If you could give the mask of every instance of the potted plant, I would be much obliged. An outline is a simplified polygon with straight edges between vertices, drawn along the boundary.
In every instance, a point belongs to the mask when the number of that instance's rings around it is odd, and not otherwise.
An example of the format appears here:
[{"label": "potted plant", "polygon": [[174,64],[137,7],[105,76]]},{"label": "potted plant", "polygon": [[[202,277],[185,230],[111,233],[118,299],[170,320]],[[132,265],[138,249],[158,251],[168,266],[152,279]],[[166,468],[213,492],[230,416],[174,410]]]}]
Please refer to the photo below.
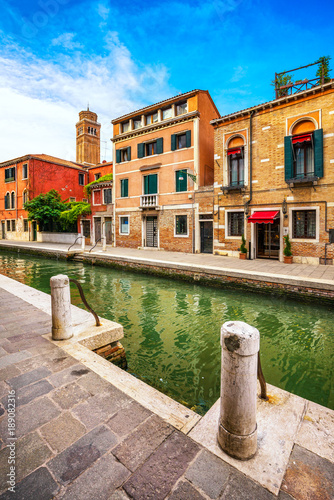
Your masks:
[{"label": "potted plant", "polygon": [[245,260],[247,258],[247,254],[246,241],[244,236],[242,233],[242,242],[240,248],[239,258]]},{"label": "potted plant", "polygon": [[291,247],[291,243],[289,239],[289,235],[285,235],[287,236],[284,236],[285,246],[283,251],[284,257],[284,263],[291,264],[293,259],[292,254]]}]

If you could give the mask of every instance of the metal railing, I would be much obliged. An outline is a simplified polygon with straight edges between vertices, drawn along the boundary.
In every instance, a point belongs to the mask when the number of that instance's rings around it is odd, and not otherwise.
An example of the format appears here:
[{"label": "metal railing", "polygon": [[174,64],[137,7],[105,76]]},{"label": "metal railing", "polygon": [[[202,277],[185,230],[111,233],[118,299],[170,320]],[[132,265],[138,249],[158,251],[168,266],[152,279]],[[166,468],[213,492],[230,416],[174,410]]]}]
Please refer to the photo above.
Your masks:
[{"label": "metal railing", "polygon": [[89,305],[84,295],[84,293],[81,285],[77,280],[69,278],[69,282],[72,283],[74,283],[77,287],[79,291],[80,296],[85,306],[94,317],[96,322],[96,326],[101,326],[101,324],[98,316],[95,312]]},{"label": "metal railing", "polygon": [[100,241],[102,241],[102,237],[100,237],[95,243],[91,249],[90,248],[89,253],[95,248]]},{"label": "metal railing", "polygon": [[73,244],[70,245],[67,251],[68,251],[74,246],[78,239],[82,239],[82,237],[80,234],[75,240]]},{"label": "metal railing", "polygon": [[258,362],[257,377],[260,383],[261,391],[261,393],[260,398],[264,400],[268,400],[267,392],[266,383],[263,373],[261,365],[260,355],[260,351],[258,351]]}]

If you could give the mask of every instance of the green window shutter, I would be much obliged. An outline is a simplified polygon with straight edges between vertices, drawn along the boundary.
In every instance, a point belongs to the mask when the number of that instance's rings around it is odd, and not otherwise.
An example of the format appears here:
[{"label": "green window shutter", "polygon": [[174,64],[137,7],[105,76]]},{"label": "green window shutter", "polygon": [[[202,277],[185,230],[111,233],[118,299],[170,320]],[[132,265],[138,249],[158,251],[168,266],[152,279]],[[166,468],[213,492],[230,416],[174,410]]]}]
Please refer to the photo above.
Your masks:
[{"label": "green window shutter", "polygon": [[144,193],[145,195],[149,194],[149,176],[144,176]]},{"label": "green window shutter", "polygon": [[127,150],[127,158],[129,162],[131,159],[131,147],[128,147]]},{"label": "green window shutter", "polygon": [[314,145],[314,175],[318,177],[323,177],[323,129],[319,129],[314,131],[313,135]]},{"label": "green window shutter", "polygon": [[140,143],[139,145],[138,143],[138,158],[143,158],[144,156],[144,151],[145,145],[144,143]]},{"label": "green window shutter", "polygon": [[180,192],[187,191],[187,171],[185,170],[179,170],[181,171],[176,171],[176,192]]},{"label": "green window shutter", "polygon": [[156,150],[157,154],[162,154],[163,152],[163,138],[158,138],[156,142],[157,144]]},{"label": "green window shutter", "polygon": [[294,177],[293,168],[293,154],[291,136],[287,136],[285,137],[284,138],[284,154],[285,176],[285,181],[287,181],[293,178]]},{"label": "green window shutter", "polygon": [[149,178],[149,194],[157,194],[157,174],[153,174],[148,176]]},{"label": "green window shutter", "polygon": [[187,148],[191,147],[191,131],[189,130],[187,131],[186,132],[186,146]]},{"label": "green window shutter", "polygon": [[128,197],[128,179],[122,179],[121,182],[121,197]]},{"label": "green window shutter", "polygon": [[120,150],[116,150],[116,163],[120,163],[121,161],[121,152]]},{"label": "green window shutter", "polygon": [[172,134],[171,137],[171,149],[172,151],[176,150],[176,134]]}]

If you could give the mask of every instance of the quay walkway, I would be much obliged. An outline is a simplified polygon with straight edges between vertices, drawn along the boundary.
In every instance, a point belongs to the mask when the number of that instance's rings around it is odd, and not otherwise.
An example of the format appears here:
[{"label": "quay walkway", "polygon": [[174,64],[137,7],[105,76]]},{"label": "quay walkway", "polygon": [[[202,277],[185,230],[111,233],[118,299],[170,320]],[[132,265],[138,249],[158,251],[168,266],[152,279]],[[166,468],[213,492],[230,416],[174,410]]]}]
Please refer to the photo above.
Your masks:
[{"label": "quay walkway", "polygon": [[[218,401],[206,416],[196,418],[187,408],[179,418],[193,420],[191,425],[178,425],[177,411],[172,410],[172,419],[164,418],[148,404],[136,397],[136,379],[114,365],[112,375],[108,377],[108,362],[90,351],[87,358],[73,348],[70,355],[64,343],[51,341],[50,297],[0,274],[0,499],[49,500],[53,499],[158,500],[269,500],[277,498],[281,500],[330,500],[334,498],[334,412],[270,386],[272,401],[258,404],[259,451],[253,459],[243,463],[232,459],[218,449],[216,441]],[[126,376],[127,387],[123,390],[116,380]],[[148,393],[151,388],[142,383]],[[171,409],[177,403],[170,400]],[[13,410],[13,398],[15,402],[15,416]],[[160,393],[154,390],[157,400]]]}]

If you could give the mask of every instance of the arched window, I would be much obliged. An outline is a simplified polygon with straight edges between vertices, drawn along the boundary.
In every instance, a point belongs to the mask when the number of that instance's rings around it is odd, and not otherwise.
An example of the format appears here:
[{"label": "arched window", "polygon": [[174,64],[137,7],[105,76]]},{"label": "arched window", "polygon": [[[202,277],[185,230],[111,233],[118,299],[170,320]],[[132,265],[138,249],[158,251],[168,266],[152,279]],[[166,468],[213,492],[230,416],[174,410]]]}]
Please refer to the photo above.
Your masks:
[{"label": "arched window", "polygon": [[244,186],[244,140],[241,136],[236,136],[229,140],[228,145],[227,154],[228,176],[228,183],[229,187],[236,187],[236,188]]},{"label": "arched window", "polygon": [[11,196],[11,208],[14,209],[15,207],[15,193],[16,192],[12,191]]},{"label": "arched window", "polygon": [[28,191],[26,189],[23,191],[23,195],[22,197],[23,201],[23,205],[28,202]]},{"label": "arched window", "polygon": [[293,164],[294,178],[301,179],[315,176],[314,175],[314,148],[313,133],[315,129],[315,126],[313,122],[309,120],[301,120],[294,125],[292,131]]},{"label": "arched window", "polygon": [[5,209],[8,209],[12,208],[10,206],[10,194],[8,191],[5,196]]}]

